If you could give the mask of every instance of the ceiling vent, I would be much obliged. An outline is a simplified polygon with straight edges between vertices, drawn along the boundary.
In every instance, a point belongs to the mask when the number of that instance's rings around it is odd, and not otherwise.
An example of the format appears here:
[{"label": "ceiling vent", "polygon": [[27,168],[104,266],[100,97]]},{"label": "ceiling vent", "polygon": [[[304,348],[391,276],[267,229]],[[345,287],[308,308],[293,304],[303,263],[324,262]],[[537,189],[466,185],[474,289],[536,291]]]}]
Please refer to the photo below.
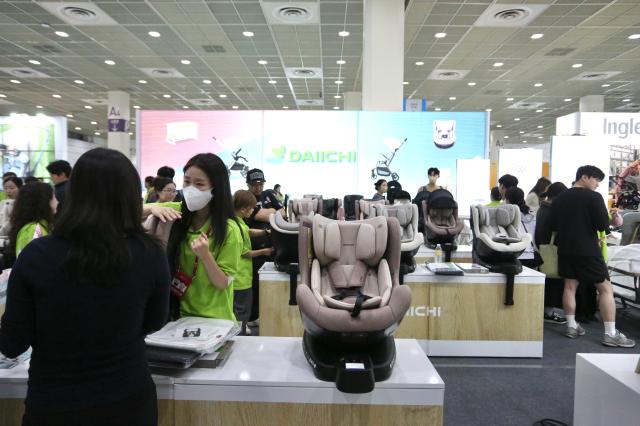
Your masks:
[{"label": "ceiling vent", "polygon": [[539,4],[495,4],[488,7],[476,21],[474,26],[479,27],[524,27],[529,24],[548,8],[549,5]]},{"label": "ceiling vent", "polygon": [[555,48],[544,54],[546,55],[544,56],[565,56],[576,50],[575,48]]},{"label": "ceiling vent", "polygon": [[321,68],[285,68],[285,73],[288,78],[308,79],[315,78],[323,78],[323,73]]},{"label": "ceiling vent", "polygon": [[30,46],[34,49],[44,54],[58,53],[62,53],[62,50],[61,50],[57,47],[53,45],[49,45],[43,44],[45,45],[36,45]]},{"label": "ceiling vent", "polygon": [[94,98],[92,99],[82,99],[83,102],[90,105],[100,106],[104,106],[108,105],[108,101],[105,99]]},{"label": "ceiling vent", "polygon": [[440,69],[434,69],[427,78],[430,80],[459,80],[465,77],[469,72],[469,70],[462,70]]},{"label": "ceiling vent", "polygon": [[297,99],[295,103],[299,106],[307,106],[314,107],[318,106],[320,107],[324,106],[324,103],[323,99]]},{"label": "ceiling vent", "polygon": [[84,2],[48,2],[39,2],[38,5],[42,7],[50,13],[68,24],[76,26],[114,26],[119,24],[94,3]]},{"label": "ceiling vent", "polygon": [[540,109],[546,103],[542,102],[534,102],[522,101],[518,101],[508,106],[509,109],[532,110],[536,109]]},{"label": "ceiling vent", "polygon": [[140,70],[146,74],[151,77],[158,78],[184,78],[186,77],[177,70],[173,68],[140,68]]},{"label": "ceiling vent", "polygon": [[214,99],[206,98],[202,99],[190,99],[186,101],[190,102],[192,105],[199,106],[215,106],[220,105]]},{"label": "ceiling vent", "polygon": [[266,19],[267,23],[274,25],[299,25],[320,24],[320,19],[319,6],[317,2],[310,3],[282,2],[268,3],[270,2],[261,2],[261,6]]},{"label": "ceiling vent", "polygon": [[203,45],[202,47],[205,52],[210,53],[226,53],[226,49],[221,45]]},{"label": "ceiling vent", "polygon": [[570,80],[589,81],[598,81],[605,80],[622,73],[618,71],[603,71],[601,72],[584,72],[570,79]]},{"label": "ceiling vent", "polygon": [[27,67],[0,67],[0,71],[19,78],[50,78],[50,76],[46,74],[31,68]]}]

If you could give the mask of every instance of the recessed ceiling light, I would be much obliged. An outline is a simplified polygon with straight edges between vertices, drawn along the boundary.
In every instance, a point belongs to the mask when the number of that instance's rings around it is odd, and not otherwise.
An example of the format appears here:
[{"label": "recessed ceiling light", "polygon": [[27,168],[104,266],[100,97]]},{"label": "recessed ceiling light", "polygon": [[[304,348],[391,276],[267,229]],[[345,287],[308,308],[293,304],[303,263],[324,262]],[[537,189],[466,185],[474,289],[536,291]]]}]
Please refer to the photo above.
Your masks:
[{"label": "recessed ceiling light", "polygon": [[237,109],[240,107],[236,105],[234,105],[233,104],[232,109]]},{"label": "recessed ceiling light", "polygon": [[40,105],[36,105],[36,108],[41,109],[44,107]]},{"label": "recessed ceiling light", "polygon": [[84,108],[90,110],[94,108],[90,105],[85,105]]},{"label": "recessed ceiling light", "polygon": [[259,59],[258,64],[263,65],[269,64],[268,63],[268,61],[264,60],[260,60]]},{"label": "recessed ceiling light", "polygon": [[225,94],[220,94],[219,97],[222,98],[227,98],[227,95]]},{"label": "recessed ceiling light", "polygon": [[284,109],[288,109],[290,107],[286,106],[281,107]]},{"label": "recessed ceiling light", "polygon": [[140,106],[138,105],[133,105],[133,108],[136,109],[140,109]]},{"label": "recessed ceiling light", "polygon": [[492,65],[495,67],[501,67],[505,64],[502,62],[496,62]]},{"label": "recessed ceiling light", "polygon": [[138,80],[138,83],[143,84],[147,84],[147,82],[148,81],[144,80],[140,79],[142,80]]},{"label": "recessed ceiling light", "polygon": [[15,79],[11,79],[10,82],[14,84],[21,84],[21,82],[20,81]]},{"label": "recessed ceiling light", "polygon": [[540,33],[535,33],[537,34],[533,34],[529,37],[532,39],[539,39],[543,38],[544,34]]},{"label": "recessed ceiling light", "polygon": [[127,133],[131,136],[132,136],[135,134],[132,132]]},{"label": "recessed ceiling light", "polygon": [[433,109],[436,111],[441,111],[441,108],[438,107],[438,108]]},{"label": "recessed ceiling light", "polygon": [[492,109],[490,108],[485,109],[486,112],[492,112]]},{"label": "recessed ceiling light", "polygon": [[171,98],[171,95],[169,94],[163,94],[163,97],[166,98]]},{"label": "recessed ceiling light", "polygon": [[97,121],[91,121],[90,124],[95,125],[99,124],[98,123]]},{"label": "recessed ceiling light", "polygon": [[80,127],[74,127],[74,129],[78,131],[82,130],[82,128]]},{"label": "recessed ceiling light", "polygon": [[41,63],[40,61],[34,60],[32,59],[28,61],[31,64],[36,65],[40,65]]},{"label": "recessed ceiling light", "polygon": [[446,37],[447,33],[441,32],[439,33],[437,33],[433,36],[436,38],[442,38]]},{"label": "recessed ceiling light", "polygon": [[242,35],[246,37],[253,37],[254,35],[254,33],[250,31],[245,31],[241,33],[243,34]]},{"label": "recessed ceiling light", "polygon": [[351,34],[347,31],[341,31],[337,34],[341,37],[347,37]]},{"label": "recessed ceiling light", "polygon": [[538,125],[537,128],[541,129],[542,127],[543,129],[543,125]]},{"label": "recessed ceiling light", "polygon": [[337,85],[343,84],[343,81],[341,80],[337,80],[333,82]]},{"label": "recessed ceiling light", "polygon": [[77,80],[79,79],[75,80],[74,79],[74,83],[81,85],[84,85],[84,81],[82,80]]},{"label": "recessed ceiling light", "polygon": [[510,97],[506,98],[506,101],[512,101],[515,99],[513,97]]},{"label": "recessed ceiling light", "polygon": [[112,66],[116,64],[115,61],[108,59],[109,60],[105,60],[104,63],[108,65]]},{"label": "recessed ceiling light", "polygon": [[424,62],[422,61],[418,61],[414,63],[416,64],[414,65],[420,66],[424,65]]},{"label": "recessed ceiling light", "polygon": [[519,131],[519,134],[523,134],[526,132],[522,131]]},{"label": "recessed ceiling light", "polygon": [[506,135],[502,138],[507,139],[509,139],[509,137],[510,136]]},{"label": "recessed ceiling light", "polygon": [[408,85],[411,84],[407,81],[403,81],[403,85]]},{"label": "recessed ceiling light", "polygon": [[573,68],[580,68],[584,65],[580,63],[575,63],[577,64],[573,64],[572,67]]},{"label": "recessed ceiling light", "polygon": [[334,95],[334,98],[336,99],[340,99],[343,97],[340,95]]},{"label": "recessed ceiling light", "polygon": [[189,106],[183,105],[185,106],[182,106],[183,109],[189,109]]},{"label": "recessed ceiling light", "polygon": [[543,85],[543,83],[536,83],[535,82],[534,87],[542,87]]},{"label": "recessed ceiling light", "polygon": [[99,136],[100,136],[101,133],[99,132],[94,132],[94,135]]},{"label": "recessed ceiling light", "polygon": [[468,84],[467,82],[468,86],[475,86],[476,84],[476,82],[468,82]]},{"label": "recessed ceiling light", "polygon": [[201,81],[203,82],[201,83],[206,84],[210,84],[213,82],[210,80],[206,79]]},{"label": "recessed ceiling light", "polygon": [[334,106],[333,108],[334,110],[338,110],[341,109],[337,106]]},{"label": "recessed ceiling light", "polygon": [[69,37],[69,34],[63,31],[55,31],[55,35],[59,36],[60,37],[65,38]]},{"label": "recessed ceiling light", "polygon": [[5,98],[8,97],[4,94],[0,94],[0,98]]},{"label": "recessed ceiling light", "polygon": [[156,38],[160,37],[162,35],[159,32],[155,31],[149,31],[148,34],[150,36]]},{"label": "recessed ceiling light", "polygon": [[606,88],[606,87],[610,87],[612,85],[608,84],[604,83],[606,84],[602,84],[601,87]]},{"label": "recessed ceiling light", "polygon": [[622,102],[629,102],[632,100],[627,98],[626,99],[622,99]]},{"label": "recessed ceiling light", "polygon": [[134,120],[133,119],[130,123],[133,125],[135,125],[136,124]]},{"label": "recessed ceiling light", "polygon": [[537,113],[541,113],[544,111],[541,109],[536,110]]},{"label": "recessed ceiling light", "polygon": [[634,40],[636,39],[640,39],[640,34],[633,34],[628,36],[628,39]]},{"label": "recessed ceiling light", "polygon": [[573,100],[570,98],[565,98],[564,100],[565,102],[569,102]]},{"label": "recessed ceiling light", "polygon": [[495,127],[499,128],[502,128],[502,125],[499,124]]},{"label": "recessed ceiling light", "polygon": [[451,101],[458,99],[454,96],[450,97],[449,96],[449,100],[453,100]]},{"label": "recessed ceiling light", "polygon": [[525,140],[524,140],[521,142],[525,144],[528,142]]},{"label": "recessed ceiling light", "polygon": [[74,114],[66,114],[66,117],[71,118],[75,117],[72,115]]},{"label": "recessed ceiling light", "polygon": [[520,118],[516,117],[515,119],[514,117],[514,121],[520,121]]},{"label": "recessed ceiling light", "polygon": [[277,94],[276,97],[280,99],[284,97],[282,94]]},{"label": "recessed ceiling light", "polygon": [[277,81],[275,80],[269,80],[268,83],[271,84],[277,84]]},{"label": "recessed ceiling light", "polygon": [[346,63],[346,61],[344,60],[338,60],[337,59],[336,64],[341,65],[347,64]]},{"label": "recessed ceiling light", "polygon": [[61,95],[57,94],[52,94],[52,97],[57,99],[61,98]]},{"label": "recessed ceiling light", "polygon": [[543,136],[539,136],[538,139],[543,139]]}]

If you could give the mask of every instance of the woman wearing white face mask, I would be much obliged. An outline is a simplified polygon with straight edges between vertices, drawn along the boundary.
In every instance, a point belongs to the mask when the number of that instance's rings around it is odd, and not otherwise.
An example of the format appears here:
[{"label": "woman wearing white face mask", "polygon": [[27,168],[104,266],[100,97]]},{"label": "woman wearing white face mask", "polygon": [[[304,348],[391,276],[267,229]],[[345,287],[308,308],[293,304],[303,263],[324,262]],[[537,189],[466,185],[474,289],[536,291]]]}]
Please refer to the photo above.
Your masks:
[{"label": "woman wearing white face mask", "polygon": [[442,186],[437,185],[437,181],[440,176],[440,172],[439,169],[433,167],[428,169],[428,176],[429,182],[427,185],[421,186],[418,190],[419,193],[424,191],[428,192],[432,192],[438,189],[442,189]]},{"label": "woman wearing white face mask", "polygon": [[184,168],[183,201],[145,205],[144,212],[158,217],[162,222],[175,220],[169,236],[167,251],[173,275],[172,292],[175,301],[174,306],[179,305],[179,316],[196,316],[234,320],[233,305],[233,287],[232,282],[237,270],[243,247],[239,225],[234,213],[227,169],[221,159],[216,154],[197,154],[188,161]]}]

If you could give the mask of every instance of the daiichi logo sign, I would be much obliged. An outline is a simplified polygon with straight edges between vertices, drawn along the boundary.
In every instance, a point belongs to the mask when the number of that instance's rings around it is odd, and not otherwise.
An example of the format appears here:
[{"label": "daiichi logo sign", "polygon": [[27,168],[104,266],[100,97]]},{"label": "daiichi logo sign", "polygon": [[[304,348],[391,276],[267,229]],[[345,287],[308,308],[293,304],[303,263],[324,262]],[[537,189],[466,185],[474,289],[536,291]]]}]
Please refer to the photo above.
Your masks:
[{"label": "daiichi logo sign", "polygon": [[290,163],[357,163],[357,155],[356,151],[319,150],[288,150],[286,146],[282,145],[271,149],[273,155],[267,161],[273,164],[281,164],[286,161]]}]

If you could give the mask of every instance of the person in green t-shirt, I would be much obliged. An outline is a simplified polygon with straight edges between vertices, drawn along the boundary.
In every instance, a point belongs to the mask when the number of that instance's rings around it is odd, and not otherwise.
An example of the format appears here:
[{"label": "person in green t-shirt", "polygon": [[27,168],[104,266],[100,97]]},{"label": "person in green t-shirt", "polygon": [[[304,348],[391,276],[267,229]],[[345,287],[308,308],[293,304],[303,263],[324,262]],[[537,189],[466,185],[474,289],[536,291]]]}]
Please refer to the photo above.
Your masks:
[{"label": "person in green t-shirt", "polygon": [[20,191],[14,205],[11,217],[10,235],[8,251],[8,258],[11,264],[24,248],[24,247],[34,239],[47,235],[50,233],[54,215],[56,211],[58,203],[51,186],[42,182],[35,182],[28,185],[23,186]]},{"label": "person in green t-shirt", "polygon": [[502,201],[502,195],[501,195],[498,187],[496,186],[491,189],[490,198],[491,198],[491,202],[486,205],[490,207],[497,206],[501,205]]},{"label": "person in green t-shirt", "polygon": [[163,222],[175,220],[170,233],[167,250],[173,275],[172,292],[179,308],[179,316],[196,316],[231,320],[235,320],[233,309],[233,283],[238,271],[238,263],[243,250],[242,238],[238,221],[233,210],[227,167],[216,154],[204,153],[192,157],[184,167],[183,202],[148,204],[143,207],[143,214],[153,214]]},{"label": "person in green t-shirt", "polygon": [[256,197],[250,191],[244,190],[239,190],[234,194],[233,199],[234,211],[240,225],[241,234],[243,241],[242,257],[239,261],[238,271],[234,283],[234,312],[237,320],[242,322],[241,335],[247,335],[247,323],[250,318],[252,306],[252,294],[253,264],[252,259],[259,256],[270,256],[273,251],[272,247],[265,248],[252,251],[251,238],[266,236],[268,231],[264,229],[250,229],[243,220],[250,217],[257,203]]}]

